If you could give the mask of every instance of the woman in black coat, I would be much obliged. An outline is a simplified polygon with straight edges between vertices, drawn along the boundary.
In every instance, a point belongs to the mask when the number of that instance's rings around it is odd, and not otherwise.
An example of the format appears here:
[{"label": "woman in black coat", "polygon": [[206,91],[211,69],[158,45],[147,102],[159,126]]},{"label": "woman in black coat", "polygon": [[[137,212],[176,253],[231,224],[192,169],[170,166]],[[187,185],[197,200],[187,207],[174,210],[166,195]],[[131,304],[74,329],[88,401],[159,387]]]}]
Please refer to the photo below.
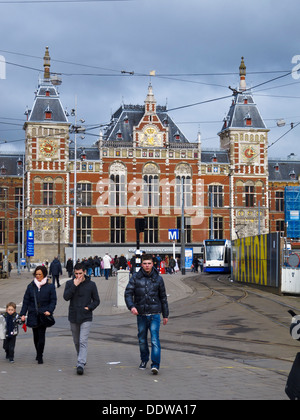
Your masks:
[{"label": "woman in black coat", "polygon": [[[34,343],[37,353],[36,359],[39,365],[43,363],[43,354],[45,343],[45,339],[46,327],[39,322],[38,312],[47,315],[53,314],[57,301],[56,293],[54,285],[48,281],[47,274],[47,270],[45,266],[37,266],[34,272],[34,280],[28,285],[24,295],[22,308],[20,313],[22,321],[25,321],[25,316],[28,311],[27,325],[32,328]],[[35,298],[36,297],[37,307],[36,309]]]}]

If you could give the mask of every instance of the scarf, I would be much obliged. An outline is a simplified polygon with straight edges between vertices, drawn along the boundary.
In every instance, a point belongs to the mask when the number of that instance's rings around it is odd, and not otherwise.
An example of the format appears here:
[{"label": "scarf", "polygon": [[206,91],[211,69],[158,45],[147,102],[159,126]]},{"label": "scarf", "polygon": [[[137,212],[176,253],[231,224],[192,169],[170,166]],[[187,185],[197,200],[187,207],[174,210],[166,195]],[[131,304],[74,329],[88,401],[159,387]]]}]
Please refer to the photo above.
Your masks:
[{"label": "scarf", "polygon": [[35,284],[38,288],[39,291],[40,289],[43,285],[47,283],[47,277],[46,277],[44,278],[40,281],[39,281],[35,278],[34,277],[34,282]]}]

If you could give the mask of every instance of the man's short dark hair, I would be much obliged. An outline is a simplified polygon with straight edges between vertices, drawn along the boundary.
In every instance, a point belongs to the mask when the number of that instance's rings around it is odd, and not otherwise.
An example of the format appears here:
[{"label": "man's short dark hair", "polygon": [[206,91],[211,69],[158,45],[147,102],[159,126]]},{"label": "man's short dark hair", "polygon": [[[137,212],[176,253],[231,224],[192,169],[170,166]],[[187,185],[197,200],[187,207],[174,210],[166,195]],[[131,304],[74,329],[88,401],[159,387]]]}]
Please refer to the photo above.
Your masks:
[{"label": "man's short dark hair", "polygon": [[80,263],[76,263],[74,267],[74,271],[77,270],[77,271],[80,270],[86,271],[86,269],[84,263],[78,262]]},{"label": "man's short dark hair", "polygon": [[149,260],[151,260],[153,263],[153,256],[149,254],[143,254],[142,257],[142,261]]}]

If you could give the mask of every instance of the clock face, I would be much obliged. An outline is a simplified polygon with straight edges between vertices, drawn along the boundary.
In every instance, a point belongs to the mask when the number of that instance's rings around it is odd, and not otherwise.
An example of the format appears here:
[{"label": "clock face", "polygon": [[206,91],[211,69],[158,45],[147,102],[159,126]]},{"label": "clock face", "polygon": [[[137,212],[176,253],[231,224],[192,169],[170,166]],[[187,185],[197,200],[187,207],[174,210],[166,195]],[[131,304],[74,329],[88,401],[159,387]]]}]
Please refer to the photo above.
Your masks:
[{"label": "clock face", "polygon": [[256,145],[245,145],[245,146],[241,148],[241,153],[240,157],[242,162],[246,162],[250,164],[253,164],[258,162],[259,156],[258,150]]},{"label": "clock face", "polygon": [[53,140],[47,139],[42,142],[40,146],[40,152],[46,157],[53,157],[55,154],[57,150],[57,145]]},{"label": "clock face", "polygon": [[251,147],[247,147],[244,152],[244,154],[247,159],[251,159],[254,156],[255,152],[253,148]]},{"label": "clock face", "polygon": [[152,147],[156,146],[161,147],[162,145],[162,137],[161,135],[156,128],[152,126],[148,126],[142,133],[140,142],[141,146],[152,146]]}]

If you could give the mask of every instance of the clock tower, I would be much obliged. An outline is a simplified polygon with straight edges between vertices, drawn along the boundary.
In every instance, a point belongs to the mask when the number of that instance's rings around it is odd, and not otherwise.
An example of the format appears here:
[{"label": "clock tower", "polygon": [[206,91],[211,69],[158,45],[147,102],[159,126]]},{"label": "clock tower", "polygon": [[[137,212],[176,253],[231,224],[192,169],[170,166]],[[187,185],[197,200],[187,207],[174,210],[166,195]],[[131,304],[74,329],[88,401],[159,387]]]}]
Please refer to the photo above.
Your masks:
[{"label": "clock tower", "polygon": [[268,130],[254,101],[253,95],[246,85],[246,68],[243,56],[239,68],[240,78],[239,89],[234,89],[230,88],[233,92],[232,102],[226,117],[223,119],[223,126],[219,134],[220,140],[221,148],[228,151],[230,163],[230,187],[231,239],[265,233],[269,232],[268,223],[269,218],[268,205],[268,158],[267,154],[268,138]]},{"label": "clock tower", "polygon": [[45,256],[52,258],[59,253],[56,245],[52,245],[56,249],[50,250],[51,244],[64,244],[68,242],[67,224],[68,216],[68,185],[69,141],[69,128],[70,124],[61,103],[57,87],[61,82],[57,76],[50,73],[50,58],[48,46],[46,48],[44,58],[44,71],[43,78],[40,78],[33,105],[32,110],[26,112],[27,120],[24,125],[25,134],[26,189],[27,219],[29,225],[25,228],[34,230],[35,242],[38,246],[35,247],[35,260],[45,261]]},{"label": "clock tower", "polygon": [[136,146],[141,147],[151,148],[158,147],[165,147],[168,141],[168,130],[162,123],[157,114],[156,109],[156,101],[154,96],[152,87],[151,82],[148,87],[148,92],[147,96],[145,100],[145,111],[143,117],[140,121],[138,125],[133,129],[133,137],[136,143]]}]

